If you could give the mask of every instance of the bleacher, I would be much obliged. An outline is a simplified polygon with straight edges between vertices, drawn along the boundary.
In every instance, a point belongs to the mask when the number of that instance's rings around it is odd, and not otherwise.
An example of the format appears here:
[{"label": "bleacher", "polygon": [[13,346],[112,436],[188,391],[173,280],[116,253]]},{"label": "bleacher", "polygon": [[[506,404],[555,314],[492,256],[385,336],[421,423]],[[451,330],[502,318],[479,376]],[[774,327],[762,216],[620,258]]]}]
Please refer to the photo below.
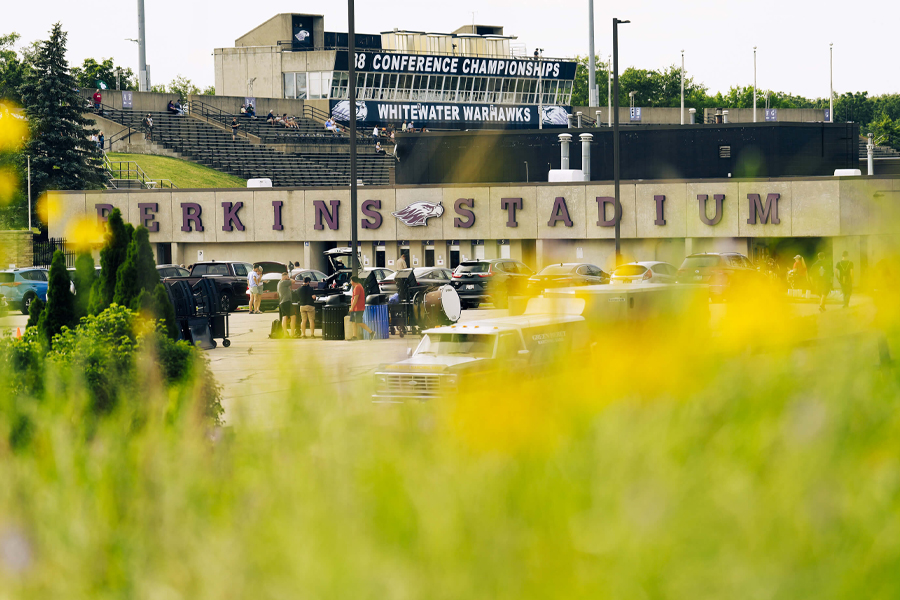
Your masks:
[{"label": "bleacher", "polygon": [[[259,123],[245,117],[235,116],[241,124],[237,139],[233,140],[230,128],[221,120],[230,125],[232,115],[222,114],[219,120],[206,119],[193,115],[173,115],[167,112],[150,112],[153,119],[153,141],[189,160],[244,179],[257,178],[271,178],[273,186],[285,187],[336,186],[349,185],[349,154],[340,155],[324,152],[304,154],[282,152],[269,147],[264,143],[254,143],[249,136],[260,130]],[[369,154],[358,153],[358,181],[365,185],[389,185],[389,168],[393,163],[391,157],[375,154],[370,146]],[[102,106],[103,116],[119,123],[140,130],[144,129],[141,123],[147,113]],[[264,142],[265,136],[257,136]],[[312,124],[306,124],[311,131]]]},{"label": "bleacher", "polygon": [[[875,145],[873,152],[873,158],[900,158],[900,151],[888,146],[881,146]],[[863,160],[867,159],[868,153],[867,147],[868,141],[867,137],[859,137],[859,158]]]}]

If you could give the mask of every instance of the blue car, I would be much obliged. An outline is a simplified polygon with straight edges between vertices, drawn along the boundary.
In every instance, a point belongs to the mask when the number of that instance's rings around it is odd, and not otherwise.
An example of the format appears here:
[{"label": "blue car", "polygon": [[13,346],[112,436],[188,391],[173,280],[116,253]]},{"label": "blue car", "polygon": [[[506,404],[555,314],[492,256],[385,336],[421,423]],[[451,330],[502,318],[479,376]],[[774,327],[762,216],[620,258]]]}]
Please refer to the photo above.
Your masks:
[{"label": "blue car", "polygon": [[11,307],[20,309],[23,314],[28,314],[32,302],[36,297],[46,303],[48,286],[48,270],[41,268],[20,268],[0,271],[0,295],[4,296]]}]

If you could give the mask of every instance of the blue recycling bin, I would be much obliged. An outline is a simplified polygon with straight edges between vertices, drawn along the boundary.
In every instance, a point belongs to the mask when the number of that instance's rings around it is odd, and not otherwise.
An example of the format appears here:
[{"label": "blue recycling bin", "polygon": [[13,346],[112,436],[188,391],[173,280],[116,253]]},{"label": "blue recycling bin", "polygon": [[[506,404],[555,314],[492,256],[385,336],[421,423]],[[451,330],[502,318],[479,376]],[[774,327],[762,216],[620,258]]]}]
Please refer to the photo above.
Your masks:
[{"label": "blue recycling bin", "polygon": [[375,334],[371,335],[367,332],[363,331],[364,339],[389,339],[389,333],[388,304],[380,305],[367,305],[364,310],[363,321]]}]

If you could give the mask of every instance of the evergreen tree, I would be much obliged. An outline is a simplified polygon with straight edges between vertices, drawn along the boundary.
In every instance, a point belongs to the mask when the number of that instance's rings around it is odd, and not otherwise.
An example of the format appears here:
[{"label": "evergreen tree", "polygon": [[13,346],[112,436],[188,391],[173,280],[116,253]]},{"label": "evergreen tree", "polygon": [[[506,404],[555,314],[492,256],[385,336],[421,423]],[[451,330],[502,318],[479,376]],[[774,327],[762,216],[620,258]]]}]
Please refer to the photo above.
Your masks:
[{"label": "evergreen tree", "polygon": [[76,82],[70,71],[65,56],[67,35],[58,23],[51,28],[50,39],[39,44],[21,89],[22,99],[31,130],[31,136],[24,151],[31,157],[32,187],[35,199],[48,190],[94,189],[103,187],[102,153],[88,137],[97,131],[90,128],[94,121],[83,117],[84,101],[78,91]]},{"label": "evergreen tree", "polygon": [[73,280],[75,287],[75,307],[76,317],[79,322],[81,318],[88,315],[92,289],[96,277],[96,273],[93,256],[88,252],[83,252],[78,254],[75,265],[75,270]]},{"label": "evergreen tree", "polygon": [[39,327],[40,319],[46,304],[39,298],[35,298],[32,302],[29,308],[29,317],[26,325],[26,329],[32,327]]},{"label": "evergreen tree", "polygon": [[131,307],[132,309],[147,315],[162,322],[166,335],[173,340],[178,340],[178,331],[174,308],[169,297],[165,284],[161,282],[156,285],[152,292],[145,290],[141,291]]},{"label": "evergreen tree", "polygon": [[61,333],[63,325],[72,329],[77,325],[74,298],[71,292],[71,282],[68,273],[64,254],[59,250],[55,250],[51,264],[47,296],[47,303],[42,312],[39,322],[39,329],[49,344],[52,344],[52,339],[54,335]]},{"label": "evergreen tree", "polygon": [[160,281],[159,275],[155,267],[155,262],[149,240],[149,232],[145,227],[139,226],[134,230],[134,234],[128,248],[126,258],[116,276],[116,282],[113,302],[122,306],[135,307],[135,301],[143,289],[150,295]]},{"label": "evergreen tree", "polygon": [[110,306],[114,299],[118,270],[126,258],[129,245],[132,238],[133,227],[129,224],[124,223],[120,211],[116,207],[110,214],[107,222],[108,232],[106,238],[106,243],[100,253],[100,261],[101,271],[99,277],[95,280],[91,294],[90,309],[91,314],[98,314]]}]

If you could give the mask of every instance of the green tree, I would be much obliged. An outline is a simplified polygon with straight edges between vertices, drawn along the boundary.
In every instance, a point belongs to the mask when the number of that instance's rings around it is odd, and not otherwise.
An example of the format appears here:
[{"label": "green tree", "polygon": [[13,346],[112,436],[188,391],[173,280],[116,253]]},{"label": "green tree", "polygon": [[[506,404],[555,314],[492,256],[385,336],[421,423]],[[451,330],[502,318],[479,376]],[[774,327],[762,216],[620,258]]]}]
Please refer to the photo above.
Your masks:
[{"label": "green tree", "polygon": [[178,75],[170,83],[167,90],[169,93],[176,94],[181,101],[187,101],[191,95],[199,95],[200,91],[188,78]]},{"label": "green tree", "polygon": [[[576,59],[577,64],[575,78],[573,84],[573,89],[571,105],[584,107],[588,106],[589,100],[588,87],[589,73],[588,56],[577,56]],[[606,62],[602,62],[599,56],[595,57],[596,75],[596,83],[599,88],[599,92],[598,101],[600,106],[607,106],[608,88],[607,82],[608,72],[606,66]]]},{"label": "green tree", "polygon": [[882,145],[889,146],[900,151],[900,120],[893,120],[887,113],[882,113],[879,118],[871,123],[871,131],[874,135],[874,140],[877,145]]},{"label": "green tree", "polygon": [[29,317],[26,325],[26,329],[33,327],[38,327],[41,316],[46,305],[46,303],[39,298],[35,298],[32,302],[29,308]]},{"label": "green tree", "polygon": [[133,233],[133,227],[123,221],[120,210],[116,208],[110,213],[107,223],[107,229],[106,242],[100,253],[101,273],[94,283],[91,294],[90,313],[95,315],[100,313],[112,304],[115,294],[118,270],[125,261]]},{"label": "green tree", "polygon": [[213,86],[208,86],[204,88],[203,88],[201,92],[199,93],[202,95],[215,95],[215,87]]},{"label": "green tree", "polygon": [[864,129],[875,118],[875,104],[873,99],[868,98],[868,93],[864,91],[862,92],[849,92],[839,95],[835,101],[835,122],[855,122],[860,124]]},{"label": "green tree", "polygon": [[71,282],[66,265],[65,257],[62,251],[56,249],[51,263],[47,296],[47,302],[41,314],[38,327],[47,343],[52,346],[53,337],[62,332],[62,327],[74,328],[77,324],[77,319],[74,298],[71,292]]},{"label": "green tree", "polygon": [[53,26],[49,40],[41,42],[21,90],[23,102],[32,133],[25,150],[31,158],[33,198],[37,198],[45,191],[53,189],[65,190],[102,188],[104,180],[101,152],[88,137],[97,130],[91,128],[94,122],[82,116],[83,101],[76,89],[76,83],[69,70],[65,56],[66,34],[58,23]]},{"label": "green tree", "polygon": [[112,58],[106,59],[99,63],[94,58],[86,58],[81,67],[73,67],[71,71],[79,88],[88,89],[99,87],[99,82],[103,82],[109,89],[116,89],[116,70],[121,68],[122,72],[119,79],[121,90],[138,90],[137,80],[131,68],[122,68],[115,65]]},{"label": "green tree", "polygon": [[152,294],[156,286],[160,281],[159,275],[156,269],[152,249],[149,242],[149,233],[146,227],[140,226],[135,229],[128,248],[126,257],[124,262],[118,270],[113,301],[117,304],[136,310],[140,309],[140,305],[135,302],[142,291]]},{"label": "green tree", "polygon": [[0,35],[0,99],[9,99],[21,105],[22,100],[20,88],[24,82],[28,69],[28,63],[21,59],[14,49],[14,45],[21,38],[18,33],[13,32],[9,34]]},{"label": "green tree", "polygon": [[80,252],[76,258],[75,269],[73,280],[75,287],[75,310],[77,321],[89,314],[91,292],[96,276],[94,260],[89,252]]}]

